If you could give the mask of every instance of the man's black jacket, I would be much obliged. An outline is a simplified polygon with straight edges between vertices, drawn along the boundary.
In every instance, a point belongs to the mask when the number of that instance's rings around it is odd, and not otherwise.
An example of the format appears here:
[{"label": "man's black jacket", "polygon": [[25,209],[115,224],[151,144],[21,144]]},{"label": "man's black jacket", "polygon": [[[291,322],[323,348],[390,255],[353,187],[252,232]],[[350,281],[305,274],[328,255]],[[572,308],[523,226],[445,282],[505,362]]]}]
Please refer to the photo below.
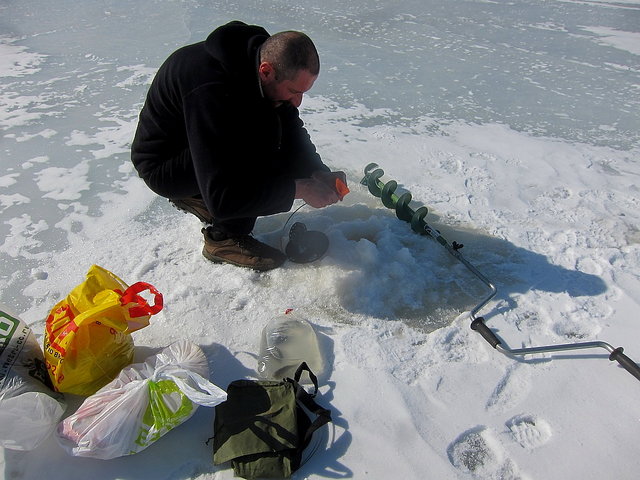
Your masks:
[{"label": "man's black jacket", "polygon": [[[162,177],[163,185],[155,191],[169,197],[165,192],[185,191],[178,182],[197,184],[197,191],[188,192],[193,195],[200,193],[210,212],[220,220],[268,215],[289,210],[293,202],[295,190],[294,179],[308,177],[315,170],[326,170],[299,117],[297,108],[287,104],[277,108],[262,96],[257,73],[259,46],[270,36],[262,27],[250,26],[240,22],[232,22],[217,29],[204,41],[178,49],[162,65],[154,78],[141,113],[132,148],[132,160],[139,174],[152,189],[154,171],[159,168],[177,174]],[[165,163],[174,160],[193,164],[193,170],[185,176],[184,172]]]}]

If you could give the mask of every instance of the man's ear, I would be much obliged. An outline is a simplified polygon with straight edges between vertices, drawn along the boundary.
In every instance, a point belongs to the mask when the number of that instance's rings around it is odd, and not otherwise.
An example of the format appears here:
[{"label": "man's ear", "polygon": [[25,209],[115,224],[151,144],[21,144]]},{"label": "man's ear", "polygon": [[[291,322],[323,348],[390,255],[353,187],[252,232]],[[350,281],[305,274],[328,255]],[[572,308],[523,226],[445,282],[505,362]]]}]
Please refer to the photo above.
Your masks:
[{"label": "man's ear", "polygon": [[272,64],[268,62],[261,62],[258,68],[259,75],[261,80],[267,82],[275,80],[275,70]]}]

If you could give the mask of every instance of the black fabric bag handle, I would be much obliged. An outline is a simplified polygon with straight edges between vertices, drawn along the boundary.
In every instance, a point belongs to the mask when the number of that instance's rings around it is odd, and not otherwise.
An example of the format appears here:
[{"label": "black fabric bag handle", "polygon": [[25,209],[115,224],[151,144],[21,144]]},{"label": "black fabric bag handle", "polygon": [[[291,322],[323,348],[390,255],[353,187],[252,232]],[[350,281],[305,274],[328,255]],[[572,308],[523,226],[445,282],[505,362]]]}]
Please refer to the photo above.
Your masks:
[{"label": "black fabric bag handle", "polygon": [[295,372],[293,380],[298,384],[302,375],[304,371],[308,372],[310,378],[314,386],[314,392],[311,394],[312,398],[316,396],[318,389],[318,381],[316,375],[312,372],[310,368],[306,362],[302,362]]},{"label": "black fabric bag handle", "polygon": [[[315,420],[311,423],[304,433],[300,450],[303,450],[309,443],[314,432],[324,425],[331,421],[331,414],[330,410],[324,408],[317,404],[314,399],[318,390],[318,383],[316,375],[311,371],[306,362],[302,362],[294,374],[294,379],[285,379],[293,384],[296,395],[296,401],[303,406],[310,412],[316,416]],[[303,371],[307,371],[314,386],[314,391],[311,395],[298,383]]]}]

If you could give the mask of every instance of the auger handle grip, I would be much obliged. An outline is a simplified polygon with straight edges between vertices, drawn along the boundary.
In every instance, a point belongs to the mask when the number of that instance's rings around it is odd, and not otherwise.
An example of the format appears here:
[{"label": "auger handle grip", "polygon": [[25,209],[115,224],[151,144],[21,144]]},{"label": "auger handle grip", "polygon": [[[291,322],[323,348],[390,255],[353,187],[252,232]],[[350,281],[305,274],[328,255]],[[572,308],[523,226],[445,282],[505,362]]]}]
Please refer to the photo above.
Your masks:
[{"label": "auger handle grip", "polygon": [[616,361],[626,370],[639,380],[640,380],[640,367],[631,359],[623,353],[623,347],[618,347],[609,355],[609,360]]},{"label": "auger handle grip", "polygon": [[471,325],[471,329],[480,333],[483,338],[494,348],[501,344],[501,341],[497,338],[493,332],[484,322],[484,317],[479,317],[472,321]]}]

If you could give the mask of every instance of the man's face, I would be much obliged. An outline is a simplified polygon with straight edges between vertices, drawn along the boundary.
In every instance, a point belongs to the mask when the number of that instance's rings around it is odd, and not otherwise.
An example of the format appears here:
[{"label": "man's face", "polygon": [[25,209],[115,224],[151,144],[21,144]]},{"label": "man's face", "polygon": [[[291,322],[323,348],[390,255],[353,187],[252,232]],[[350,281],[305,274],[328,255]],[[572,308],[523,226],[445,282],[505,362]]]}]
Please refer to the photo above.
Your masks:
[{"label": "man's face", "polygon": [[269,100],[277,107],[285,103],[289,103],[295,107],[299,107],[302,102],[303,94],[311,89],[317,77],[306,70],[300,70],[293,80],[285,80],[277,81],[275,78],[275,72],[270,64],[263,62],[259,68],[259,75],[262,85],[264,96]]}]

